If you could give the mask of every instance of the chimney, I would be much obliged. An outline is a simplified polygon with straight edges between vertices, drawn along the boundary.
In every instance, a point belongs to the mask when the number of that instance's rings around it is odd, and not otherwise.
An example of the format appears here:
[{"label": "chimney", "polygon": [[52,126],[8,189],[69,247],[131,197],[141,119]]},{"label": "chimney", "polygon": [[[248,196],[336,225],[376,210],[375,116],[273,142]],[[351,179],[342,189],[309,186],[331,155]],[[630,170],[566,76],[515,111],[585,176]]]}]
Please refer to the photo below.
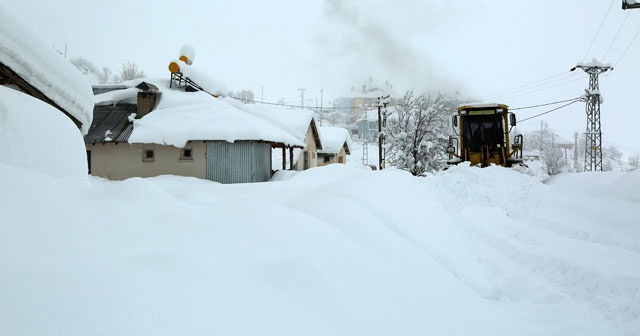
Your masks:
[{"label": "chimney", "polygon": [[141,90],[137,95],[137,110],[136,119],[142,118],[147,114],[154,110],[157,102],[158,93],[158,89],[155,85],[144,82],[142,82],[135,87]]}]

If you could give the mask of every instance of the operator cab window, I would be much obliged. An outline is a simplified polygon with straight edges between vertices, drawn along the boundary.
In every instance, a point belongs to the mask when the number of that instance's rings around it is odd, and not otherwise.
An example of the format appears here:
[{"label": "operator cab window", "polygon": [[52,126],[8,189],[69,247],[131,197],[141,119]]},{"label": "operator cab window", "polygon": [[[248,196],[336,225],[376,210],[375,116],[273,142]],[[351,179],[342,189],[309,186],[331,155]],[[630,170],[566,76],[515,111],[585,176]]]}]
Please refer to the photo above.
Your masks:
[{"label": "operator cab window", "polygon": [[501,115],[482,115],[478,116],[470,116],[466,118],[464,126],[464,131],[466,146],[472,151],[479,151],[483,145],[488,145],[490,149],[495,149],[497,144],[503,145],[503,140],[504,134],[501,121]]}]

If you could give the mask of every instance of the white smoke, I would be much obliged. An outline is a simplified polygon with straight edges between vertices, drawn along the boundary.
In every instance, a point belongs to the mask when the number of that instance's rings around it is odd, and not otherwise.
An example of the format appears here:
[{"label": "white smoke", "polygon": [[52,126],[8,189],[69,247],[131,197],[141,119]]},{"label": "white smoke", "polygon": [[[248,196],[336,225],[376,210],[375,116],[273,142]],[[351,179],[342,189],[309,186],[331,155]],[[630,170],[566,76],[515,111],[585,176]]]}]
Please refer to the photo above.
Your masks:
[{"label": "white smoke", "polygon": [[[394,23],[402,22],[403,18],[396,16],[391,17],[373,11],[383,11],[375,7],[355,7],[352,2],[340,0],[324,0],[324,12],[329,24],[331,35],[318,38],[322,49],[329,53],[328,57],[334,60],[340,60],[341,74],[346,74],[351,85],[356,85],[370,77],[380,81],[388,81],[393,84],[396,92],[401,93],[405,90],[435,90],[447,93],[453,93],[461,90],[461,85],[447,77],[447,71],[439,68],[423,50],[417,50],[405,36],[400,35],[394,27]],[[433,48],[433,52],[437,52],[437,48]]]}]

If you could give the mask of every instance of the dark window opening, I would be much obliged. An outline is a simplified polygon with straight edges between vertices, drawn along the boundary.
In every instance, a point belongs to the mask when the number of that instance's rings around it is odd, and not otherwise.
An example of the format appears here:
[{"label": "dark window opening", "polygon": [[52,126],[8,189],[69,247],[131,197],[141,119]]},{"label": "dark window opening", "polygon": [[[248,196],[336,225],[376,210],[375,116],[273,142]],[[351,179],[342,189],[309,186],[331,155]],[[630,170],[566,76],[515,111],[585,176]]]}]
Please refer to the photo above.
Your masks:
[{"label": "dark window opening", "polygon": [[328,156],[324,156],[323,161],[325,163],[329,163],[330,161],[330,157]]},{"label": "dark window opening", "polygon": [[309,153],[308,151],[304,151],[303,154],[303,170],[309,169],[310,168],[309,161]]},{"label": "dark window opening", "polygon": [[482,146],[488,146],[491,151],[497,150],[498,147],[504,146],[504,131],[503,131],[501,115],[489,115],[485,116],[469,116],[464,121],[464,139],[466,144],[465,146],[471,150],[476,152],[480,150]]},{"label": "dark window opening", "polygon": [[186,149],[182,149],[181,152],[180,160],[192,160],[193,158],[192,153],[192,149],[188,148],[184,148]]},{"label": "dark window opening", "polygon": [[91,174],[91,152],[92,151],[88,150],[86,152],[87,157],[88,169],[88,174]]},{"label": "dark window opening", "polygon": [[155,155],[154,150],[150,149],[145,149],[144,152],[143,161],[154,161],[155,159]]}]

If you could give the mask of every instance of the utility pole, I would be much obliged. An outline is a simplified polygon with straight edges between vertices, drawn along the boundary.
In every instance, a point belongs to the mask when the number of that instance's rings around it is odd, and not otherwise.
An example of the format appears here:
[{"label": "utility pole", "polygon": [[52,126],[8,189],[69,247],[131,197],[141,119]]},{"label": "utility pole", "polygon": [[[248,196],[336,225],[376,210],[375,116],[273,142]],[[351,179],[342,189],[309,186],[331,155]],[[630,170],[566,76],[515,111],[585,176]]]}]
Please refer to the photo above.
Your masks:
[{"label": "utility pole", "polygon": [[363,136],[363,146],[362,161],[363,165],[369,166],[368,159],[368,126],[369,128],[368,121],[368,115],[367,117],[368,106],[363,106],[364,112],[364,116],[363,123],[364,127]]},{"label": "utility pole", "polygon": [[544,149],[543,145],[544,141],[543,135],[544,129],[544,121],[541,121],[540,139],[539,150],[539,156],[542,161],[542,155]]},{"label": "utility pole", "polygon": [[576,172],[579,172],[579,161],[578,155],[579,157],[578,144],[578,134],[576,131],[574,134],[574,167]]},{"label": "utility pole", "polygon": [[304,109],[304,91],[305,91],[307,90],[303,88],[299,88],[301,89],[297,89],[301,92],[301,108]]},{"label": "utility pole", "polygon": [[320,117],[320,126],[322,126],[323,117],[322,113],[323,105],[323,89],[320,90],[321,95],[320,104],[320,109],[319,113]]},{"label": "utility pole", "polygon": [[580,63],[570,71],[574,71],[577,68],[582,70],[589,74],[589,88],[584,96],[586,103],[587,125],[586,131],[585,162],[585,171],[602,171],[602,144],[601,135],[602,137],[600,114],[601,97],[599,87],[599,74],[606,72],[614,68],[609,65],[605,65],[595,60],[586,64]]},{"label": "utility pole", "polygon": [[[386,126],[386,108],[389,102],[390,95],[383,97],[378,97],[378,101],[377,105],[378,109],[378,137],[379,145],[378,143],[379,155],[379,170],[385,169],[385,159],[386,151],[383,150],[383,148],[385,137],[384,133],[382,131],[383,126]],[[384,118],[382,117],[384,113]]]}]

